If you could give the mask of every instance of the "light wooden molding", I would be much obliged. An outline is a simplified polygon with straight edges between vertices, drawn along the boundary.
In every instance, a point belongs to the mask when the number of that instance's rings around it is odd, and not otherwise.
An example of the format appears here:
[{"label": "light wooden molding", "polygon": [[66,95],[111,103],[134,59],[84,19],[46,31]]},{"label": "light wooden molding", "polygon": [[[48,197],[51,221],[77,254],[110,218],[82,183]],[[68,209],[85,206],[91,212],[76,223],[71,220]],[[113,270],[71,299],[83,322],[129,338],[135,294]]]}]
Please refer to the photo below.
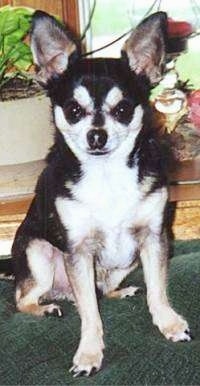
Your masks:
[{"label": "light wooden molding", "polygon": [[0,6],[8,5],[15,6],[25,6],[30,7],[34,9],[39,9],[56,16],[60,17],[77,36],[79,36],[80,32],[79,13],[78,0],[21,0],[0,0]]}]

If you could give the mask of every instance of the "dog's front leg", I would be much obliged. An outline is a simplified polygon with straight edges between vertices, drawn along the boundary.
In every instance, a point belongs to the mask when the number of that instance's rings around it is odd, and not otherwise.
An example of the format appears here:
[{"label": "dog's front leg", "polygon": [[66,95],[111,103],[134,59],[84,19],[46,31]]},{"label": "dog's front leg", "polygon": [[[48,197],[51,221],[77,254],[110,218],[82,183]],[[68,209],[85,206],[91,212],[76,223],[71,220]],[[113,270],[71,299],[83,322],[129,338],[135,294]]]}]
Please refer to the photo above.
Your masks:
[{"label": "dog's front leg", "polygon": [[70,371],[76,376],[80,375],[89,375],[94,370],[99,370],[102,362],[104,345],[103,340],[103,330],[96,297],[95,286],[93,257],[83,245],[82,247],[77,248],[72,255],[65,255],[65,261],[67,272],[74,294],[77,306],[81,319],[81,337],[78,349],[73,359],[73,365]]},{"label": "dog's front leg", "polygon": [[166,282],[167,260],[167,248],[165,237],[164,235],[161,236],[156,234],[150,233],[142,244],[141,253],[141,257],[147,289],[147,300],[149,308],[153,318],[153,323],[157,326],[167,339],[170,339],[175,342],[178,341],[190,341],[189,329],[186,321],[172,309],[169,303],[166,292]]}]

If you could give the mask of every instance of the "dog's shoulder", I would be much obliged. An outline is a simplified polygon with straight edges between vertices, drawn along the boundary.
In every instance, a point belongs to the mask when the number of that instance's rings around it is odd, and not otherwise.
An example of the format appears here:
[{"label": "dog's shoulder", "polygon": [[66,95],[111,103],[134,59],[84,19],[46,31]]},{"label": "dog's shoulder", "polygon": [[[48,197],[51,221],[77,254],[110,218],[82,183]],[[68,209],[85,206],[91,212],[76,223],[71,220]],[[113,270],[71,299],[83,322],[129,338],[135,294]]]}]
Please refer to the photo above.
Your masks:
[{"label": "dog's shoulder", "polygon": [[158,189],[164,186],[168,186],[169,176],[170,171],[173,161],[173,155],[170,141],[168,136],[164,136],[159,135],[155,129],[148,125],[144,125],[138,136],[134,147],[128,158],[128,167],[133,168],[137,163],[138,169],[138,183],[144,187],[145,183],[149,184],[149,181],[151,181],[151,187],[149,186],[149,193],[152,193]]},{"label": "dog's shoulder", "polygon": [[69,189],[66,188],[66,182],[77,183],[80,179],[82,174],[82,170],[81,165],[79,161],[70,149],[66,143],[61,133],[57,129],[55,135],[55,140],[53,145],[50,149],[48,154],[46,158],[46,166],[39,177],[37,183],[35,191],[37,195],[48,195],[48,198],[52,197],[54,200],[57,195],[64,196],[70,196]]}]

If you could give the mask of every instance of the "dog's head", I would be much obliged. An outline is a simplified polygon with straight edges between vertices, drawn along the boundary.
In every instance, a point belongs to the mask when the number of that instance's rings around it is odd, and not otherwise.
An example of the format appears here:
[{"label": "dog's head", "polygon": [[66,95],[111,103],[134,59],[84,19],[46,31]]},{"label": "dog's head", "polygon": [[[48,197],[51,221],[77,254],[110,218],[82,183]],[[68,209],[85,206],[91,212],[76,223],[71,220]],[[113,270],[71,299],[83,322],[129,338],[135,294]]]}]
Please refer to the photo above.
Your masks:
[{"label": "dog's head", "polygon": [[66,30],[52,17],[41,11],[36,11],[33,20],[31,39],[31,44],[34,60],[40,69],[39,75],[43,83],[45,83],[53,103],[53,109],[56,125],[74,154],[80,159],[96,156],[109,156],[119,150],[125,142],[133,143],[142,126],[144,113],[148,101],[149,85],[159,81],[165,54],[166,14],[161,12],[152,15],[143,21],[132,33],[124,45],[121,58],[117,59],[86,59],[80,55],[77,43]]}]

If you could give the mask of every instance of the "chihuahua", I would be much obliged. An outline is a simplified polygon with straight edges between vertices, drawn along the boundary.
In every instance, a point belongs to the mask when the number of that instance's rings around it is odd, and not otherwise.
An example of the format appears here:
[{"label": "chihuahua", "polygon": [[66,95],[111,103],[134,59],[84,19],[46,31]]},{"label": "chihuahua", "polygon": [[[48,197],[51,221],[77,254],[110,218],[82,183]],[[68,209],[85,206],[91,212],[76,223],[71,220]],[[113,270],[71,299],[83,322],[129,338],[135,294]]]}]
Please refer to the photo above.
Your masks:
[{"label": "chihuahua", "polygon": [[47,314],[63,315],[60,306],[50,301],[57,299],[66,298],[75,303],[81,318],[81,337],[70,371],[76,376],[81,374],[88,375],[101,368],[104,348],[102,323],[99,311],[96,290],[109,297],[122,298],[135,295],[138,287],[119,288],[120,283],[138,265],[138,259],[142,263],[147,290],[147,302],[154,323],[165,337],[173,341],[191,341],[188,323],[172,309],[166,294],[166,278],[168,250],[164,217],[167,200],[167,163],[162,145],[152,124],[151,110],[149,102],[150,87],[161,79],[165,58],[167,35],[167,15],[162,12],[152,14],[140,23],[124,44],[120,58],[86,58],[81,52],[79,45],[68,30],[51,16],[40,10],[34,13],[31,34],[31,45],[34,61],[38,69],[38,76],[46,89],[51,100],[55,127],[55,141],[46,159],[47,165],[38,180],[34,198],[25,219],[17,231],[12,249],[13,265],[16,284],[16,306],[19,311],[40,316]]}]

